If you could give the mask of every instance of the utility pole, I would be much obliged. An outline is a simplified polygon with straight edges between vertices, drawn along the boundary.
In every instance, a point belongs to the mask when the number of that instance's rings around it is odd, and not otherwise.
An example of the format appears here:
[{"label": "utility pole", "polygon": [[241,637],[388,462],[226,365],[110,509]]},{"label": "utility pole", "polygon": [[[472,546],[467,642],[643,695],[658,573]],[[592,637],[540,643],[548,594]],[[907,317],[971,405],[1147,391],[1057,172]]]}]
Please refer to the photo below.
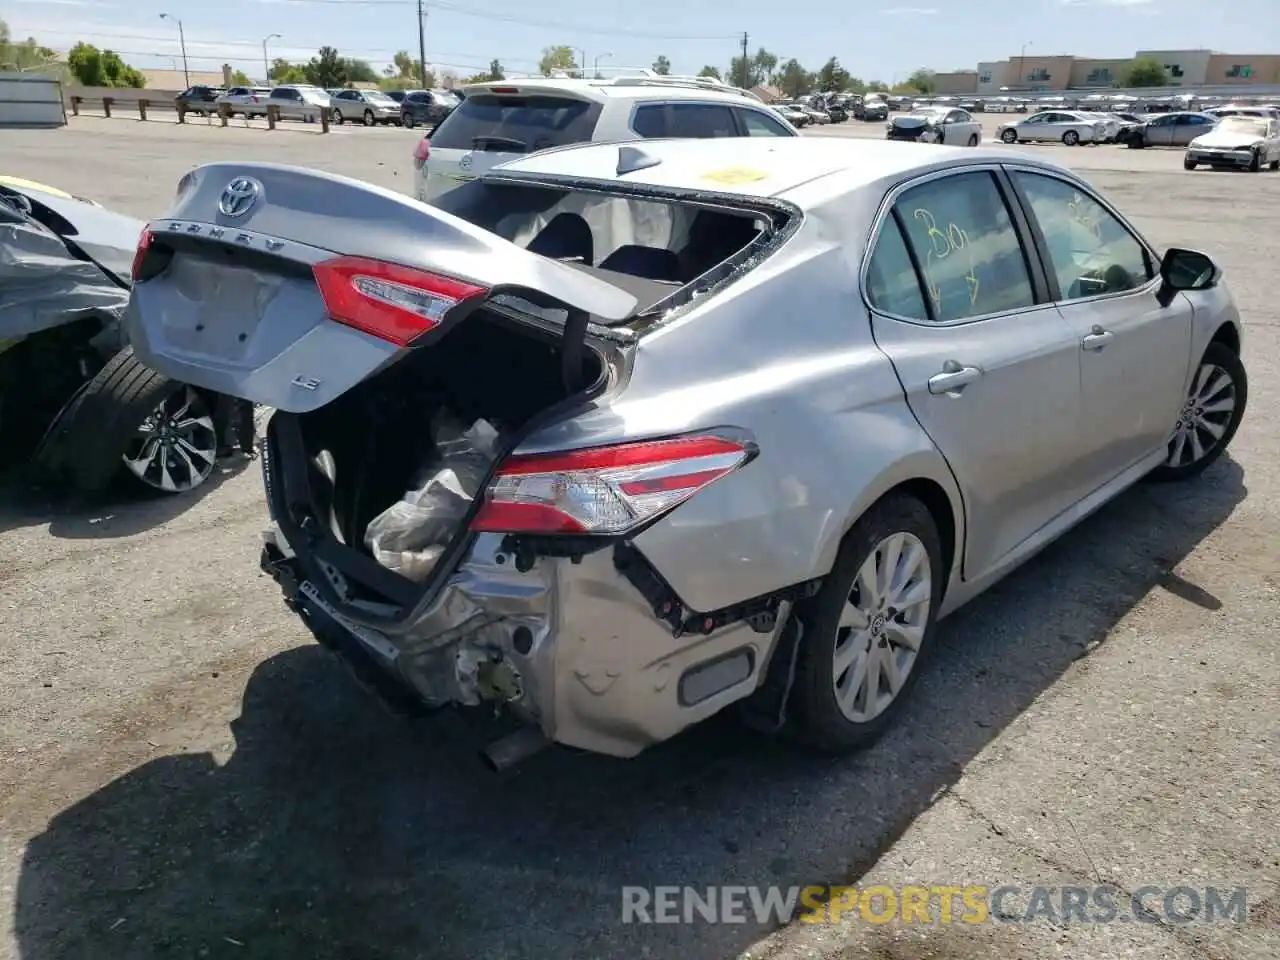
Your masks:
[{"label": "utility pole", "polygon": [[418,0],[418,28],[419,50],[420,55],[419,64],[419,82],[421,88],[426,88],[425,43],[425,30],[424,26],[425,22],[426,12],[424,8],[423,0]]},{"label": "utility pole", "polygon": [[742,35],[741,44],[742,51],[741,86],[744,89],[749,89],[749,72],[748,53],[749,39],[748,34],[745,30]]},{"label": "utility pole", "polygon": [[182,21],[178,18],[166,13],[160,13],[160,18],[173,20],[178,26],[183,63],[184,77],[185,84],[189,87],[190,83],[187,54],[185,46],[185,38]]},{"label": "utility pole", "polygon": [[267,51],[267,45],[270,40],[282,37],[277,33],[273,33],[264,38],[262,42],[264,70],[264,83],[269,86],[272,81],[269,61]]}]

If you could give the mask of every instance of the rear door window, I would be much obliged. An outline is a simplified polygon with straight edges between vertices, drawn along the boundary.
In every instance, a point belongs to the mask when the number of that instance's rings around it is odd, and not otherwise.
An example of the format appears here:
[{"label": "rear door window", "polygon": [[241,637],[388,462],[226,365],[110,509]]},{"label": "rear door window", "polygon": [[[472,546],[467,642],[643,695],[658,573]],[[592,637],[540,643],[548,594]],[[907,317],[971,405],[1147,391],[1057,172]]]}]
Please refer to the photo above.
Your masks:
[{"label": "rear door window", "polygon": [[992,175],[984,171],[945,176],[906,190],[895,205],[918,264],[937,322],[952,322],[1031,306],[1036,303],[1027,261],[1003,198]]},{"label": "rear door window", "polygon": [[591,141],[601,109],[598,103],[570,98],[544,95],[532,96],[477,94],[462,101],[448,115],[431,137],[432,149],[487,150],[521,153]]}]

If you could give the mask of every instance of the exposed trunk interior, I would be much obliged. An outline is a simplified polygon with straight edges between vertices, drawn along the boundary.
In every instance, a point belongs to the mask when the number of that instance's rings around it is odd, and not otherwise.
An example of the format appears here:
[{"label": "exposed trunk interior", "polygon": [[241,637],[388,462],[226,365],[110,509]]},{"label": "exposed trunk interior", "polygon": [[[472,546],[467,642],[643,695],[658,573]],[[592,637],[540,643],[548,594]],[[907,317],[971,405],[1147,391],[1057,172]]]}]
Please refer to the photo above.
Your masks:
[{"label": "exposed trunk interior", "polygon": [[[369,557],[364,541],[368,523],[401,498],[434,453],[430,425],[443,408],[465,425],[482,418],[494,427],[504,443],[534,417],[572,395],[563,380],[560,339],[481,308],[429,347],[414,351],[325,406],[309,413],[289,415],[297,419],[308,461],[308,491],[306,495],[321,525],[332,530],[339,541]],[[586,349],[581,384],[595,386],[603,371],[603,359],[591,349]],[[288,502],[298,502],[298,490],[288,490]],[[384,599],[375,591],[364,599]]]}]

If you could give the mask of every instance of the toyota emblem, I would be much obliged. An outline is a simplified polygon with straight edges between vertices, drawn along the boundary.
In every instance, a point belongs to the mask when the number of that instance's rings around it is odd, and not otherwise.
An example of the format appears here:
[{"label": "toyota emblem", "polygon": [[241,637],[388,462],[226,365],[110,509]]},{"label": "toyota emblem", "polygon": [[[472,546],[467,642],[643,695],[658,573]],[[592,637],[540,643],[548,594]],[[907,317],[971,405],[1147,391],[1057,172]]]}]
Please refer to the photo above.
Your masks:
[{"label": "toyota emblem", "polygon": [[458,164],[460,169],[467,170],[471,168],[473,161],[471,154],[465,154],[459,159]]},{"label": "toyota emblem", "polygon": [[254,179],[247,177],[238,177],[230,182],[222,192],[219,202],[219,211],[224,215],[230,217],[239,217],[248,213],[262,195],[263,189],[261,183]]}]

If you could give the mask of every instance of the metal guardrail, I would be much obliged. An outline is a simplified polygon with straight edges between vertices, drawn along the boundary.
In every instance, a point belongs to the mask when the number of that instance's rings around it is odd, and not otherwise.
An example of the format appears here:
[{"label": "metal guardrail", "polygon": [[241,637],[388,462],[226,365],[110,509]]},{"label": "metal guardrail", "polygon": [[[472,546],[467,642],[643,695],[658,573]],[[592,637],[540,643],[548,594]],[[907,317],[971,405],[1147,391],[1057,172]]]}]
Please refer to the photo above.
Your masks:
[{"label": "metal guardrail", "polygon": [[[69,100],[73,116],[80,116],[81,106],[99,104],[106,118],[113,118],[113,110],[135,108],[140,121],[147,121],[150,110],[175,111],[177,124],[185,124],[189,114],[218,118],[220,127],[228,127],[232,118],[232,107],[228,104],[212,105],[212,109],[204,110],[189,107],[184,103],[169,97],[116,96],[112,95],[88,96],[81,94],[71,94]],[[270,103],[265,110],[268,129],[274,130],[281,120],[280,107]],[[330,130],[330,112],[322,108],[318,113],[320,124],[320,133],[327,134]]]}]

